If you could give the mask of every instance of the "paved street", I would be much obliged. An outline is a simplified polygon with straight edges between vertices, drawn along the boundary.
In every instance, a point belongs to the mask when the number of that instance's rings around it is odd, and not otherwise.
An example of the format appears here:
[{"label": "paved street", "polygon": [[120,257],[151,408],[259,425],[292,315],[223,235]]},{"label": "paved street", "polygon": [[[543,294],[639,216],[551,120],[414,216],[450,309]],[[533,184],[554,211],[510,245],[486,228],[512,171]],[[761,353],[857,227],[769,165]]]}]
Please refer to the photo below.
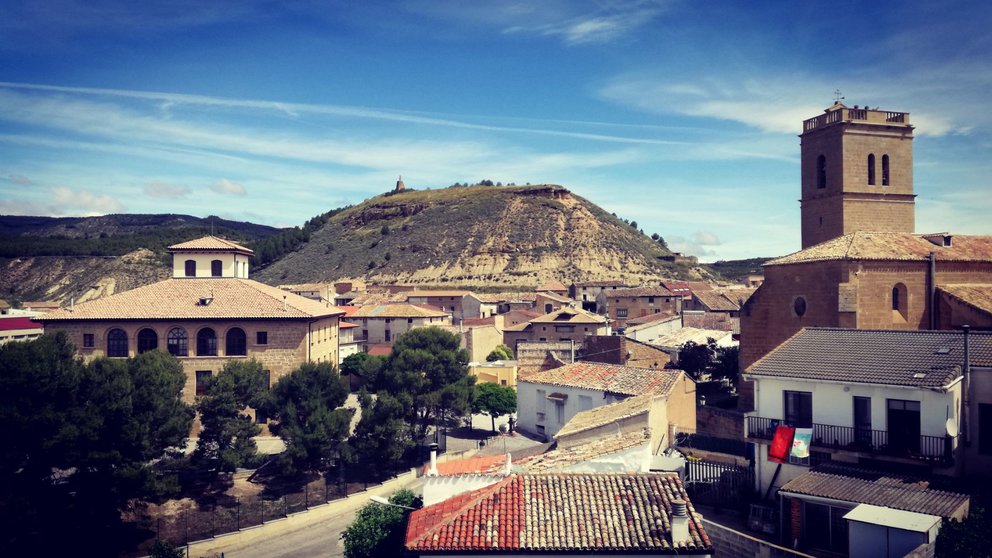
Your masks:
[{"label": "paved street", "polygon": [[327,521],[273,537],[253,542],[242,548],[234,547],[224,552],[224,558],[292,558],[337,557],[343,556],[344,548],[340,535],[354,519],[357,510],[343,512]]}]

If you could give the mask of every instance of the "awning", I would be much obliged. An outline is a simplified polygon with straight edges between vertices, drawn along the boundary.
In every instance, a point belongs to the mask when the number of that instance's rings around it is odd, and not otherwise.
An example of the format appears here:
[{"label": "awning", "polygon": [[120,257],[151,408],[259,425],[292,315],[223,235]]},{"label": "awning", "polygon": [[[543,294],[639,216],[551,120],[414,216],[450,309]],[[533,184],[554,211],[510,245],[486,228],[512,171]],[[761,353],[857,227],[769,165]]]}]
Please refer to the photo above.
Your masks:
[{"label": "awning", "polygon": [[566,401],[569,395],[566,394],[554,392],[546,396],[546,399],[553,401],[557,403],[562,403]]}]

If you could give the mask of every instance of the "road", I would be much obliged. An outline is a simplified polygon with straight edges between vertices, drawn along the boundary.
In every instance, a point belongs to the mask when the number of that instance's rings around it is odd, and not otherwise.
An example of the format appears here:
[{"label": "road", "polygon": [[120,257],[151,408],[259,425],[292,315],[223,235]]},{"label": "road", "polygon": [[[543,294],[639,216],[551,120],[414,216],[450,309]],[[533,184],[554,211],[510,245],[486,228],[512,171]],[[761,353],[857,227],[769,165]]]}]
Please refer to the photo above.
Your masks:
[{"label": "road", "polygon": [[224,551],[224,558],[303,558],[326,557],[343,557],[344,548],[340,535],[354,520],[356,509],[342,513],[324,522],[250,543],[244,547],[233,547]]}]

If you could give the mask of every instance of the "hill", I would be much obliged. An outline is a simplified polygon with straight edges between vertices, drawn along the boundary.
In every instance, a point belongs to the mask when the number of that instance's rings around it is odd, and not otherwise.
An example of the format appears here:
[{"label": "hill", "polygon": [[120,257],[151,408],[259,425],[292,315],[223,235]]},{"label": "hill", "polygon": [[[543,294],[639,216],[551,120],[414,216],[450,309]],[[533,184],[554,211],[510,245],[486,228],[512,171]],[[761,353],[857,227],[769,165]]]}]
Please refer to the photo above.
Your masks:
[{"label": "hill", "polygon": [[389,192],[328,216],[295,250],[255,273],[256,278],[269,284],[298,283],[362,277],[373,283],[454,284],[490,288],[532,287],[547,280],[582,281],[620,278],[634,284],[656,280],[661,277],[694,277],[706,275],[704,270],[673,264],[671,251],[620,219],[558,185],[502,187],[484,186],[453,187],[439,190]]}]

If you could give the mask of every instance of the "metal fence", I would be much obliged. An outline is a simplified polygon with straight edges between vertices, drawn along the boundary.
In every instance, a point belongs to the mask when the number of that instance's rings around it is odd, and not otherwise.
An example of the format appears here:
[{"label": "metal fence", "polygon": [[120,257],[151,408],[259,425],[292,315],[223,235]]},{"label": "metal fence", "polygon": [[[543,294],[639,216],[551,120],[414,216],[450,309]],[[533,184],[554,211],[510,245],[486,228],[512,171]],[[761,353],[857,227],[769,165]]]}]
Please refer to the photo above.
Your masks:
[{"label": "metal fence", "polygon": [[724,508],[741,508],[753,498],[755,487],[755,475],[753,467],[689,459],[686,464],[685,487],[690,500],[696,503]]},{"label": "metal fence", "polygon": [[743,440],[715,437],[685,432],[677,432],[675,438],[675,446],[684,449],[696,449],[721,453],[738,456],[750,459],[754,459],[754,448],[753,444]]}]

